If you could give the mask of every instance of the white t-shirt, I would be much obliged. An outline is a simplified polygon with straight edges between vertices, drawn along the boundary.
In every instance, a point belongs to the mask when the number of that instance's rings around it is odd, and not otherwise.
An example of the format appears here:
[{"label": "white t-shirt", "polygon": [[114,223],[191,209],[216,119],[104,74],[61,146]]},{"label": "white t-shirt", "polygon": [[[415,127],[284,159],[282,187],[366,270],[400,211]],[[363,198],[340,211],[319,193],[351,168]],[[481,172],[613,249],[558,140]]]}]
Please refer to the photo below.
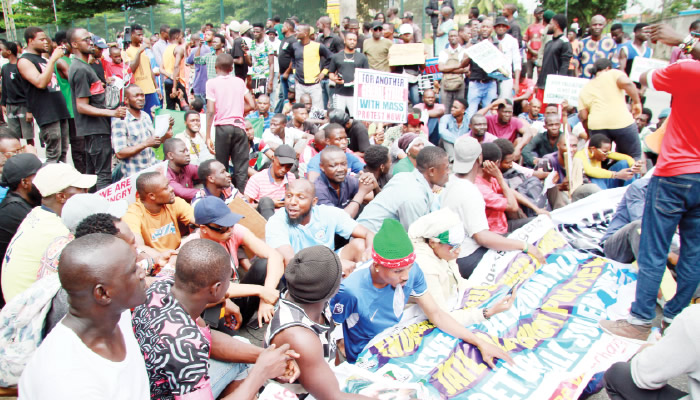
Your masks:
[{"label": "white t-shirt", "polygon": [[150,386],[144,359],[134,335],[131,323],[131,313],[127,310],[122,314],[119,324],[126,346],[126,358],[120,362],[109,361],[89,349],[73,331],[61,322],[52,330],[34,354],[24,370],[19,382],[19,397],[24,400],[39,399],[67,400],[82,399],[141,399],[146,400],[150,399]]},{"label": "white t-shirt", "polygon": [[270,129],[266,129],[263,133],[262,137],[262,141],[265,143],[266,147],[273,143],[278,145],[287,144],[293,148],[299,140],[303,140],[306,136],[305,132],[295,128],[291,127],[285,127],[285,134],[284,141],[278,136],[272,133]]},{"label": "white t-shirt", "polygon": [[485,211],[485,204],[483,196],[475,184],[466,179],[458,178],[453,175],[450,178],[446,187],[442,194],[442,207],[446,207],[453,211],[459,215],[463,223],[465,231],[465,238],[461,246],[460,251],[459,258],[465,257],[470,255],[481,246],[471,237],[477,233],[489,229],[488,222]]}]

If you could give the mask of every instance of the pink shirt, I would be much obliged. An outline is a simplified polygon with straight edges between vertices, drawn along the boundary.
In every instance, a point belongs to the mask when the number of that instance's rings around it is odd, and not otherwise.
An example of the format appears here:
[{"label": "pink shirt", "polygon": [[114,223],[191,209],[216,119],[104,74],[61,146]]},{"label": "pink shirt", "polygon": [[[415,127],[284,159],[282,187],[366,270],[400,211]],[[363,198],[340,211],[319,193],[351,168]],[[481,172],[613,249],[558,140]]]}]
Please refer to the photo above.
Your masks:
[{"label": "pink shirt", "polygon": [[227,75],[225,76],[217,76],[216,78],[208,80],[206,84],[206,99],[215,102],[215,114],[213,122],[213,126],[226,125],[233,125],[245,130],[244,119],[244,95],[249,92],[244,81],[233,75]]},{"label": "pink shirt", "polygon": [[264,197],[268,197],[274,200],[280,200],[284,199],[287,183],[296,180],[295,176],[289,171],[281,183],[277,183],[272,176],[271,168],[269,168],[258,172],[249,178],[245,188],[244,195],[257,202]]},{"label": "pink shirt", "polygon": [[505,212],[507,205],[507,200],[503,194],[502,190],[495,178],[491,178],[489,182],[480,176],[476,176],[475,184],[484,198],[486,209],[485,209],[490,231],[501,234],[506,234],[508,230],[507,220]]},{"label": "pink shirt", "polygon": [[523,121],[517,118],[513,117],[510,120],[508,124],[501,124],[498,120],[498,115],[494,114],[486,116],[487,121],[488,131],[499,138],[504,138],[512,142],[516,140],[517,133],[523,126]]},{"label": "pink shirt", "polygon": [[[245,233],[250,232],[249,229],[239,224],[235,224],[233,227],[230,239],[225,242],[219,242],[226,250],[230,254],[233,266],[238,267],[239,262],[238,259],[238,249],[242,244]],[[181,241],[180,248],[190,241],[197,239],[201,239],[200,232],[198,229],[197,231],[189,235]],[[234,276],[234,279],[238,279],[238,276]],[[235,268],[232,269],[236,272]]]}]

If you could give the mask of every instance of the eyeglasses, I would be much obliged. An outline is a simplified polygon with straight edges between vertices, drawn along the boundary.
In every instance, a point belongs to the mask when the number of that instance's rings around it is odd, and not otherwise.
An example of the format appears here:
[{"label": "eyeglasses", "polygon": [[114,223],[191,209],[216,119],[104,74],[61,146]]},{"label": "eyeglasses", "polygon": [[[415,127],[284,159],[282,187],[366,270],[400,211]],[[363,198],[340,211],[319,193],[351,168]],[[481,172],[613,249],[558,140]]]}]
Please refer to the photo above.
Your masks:
[{"label": "eyeglasses", "polygon": [[232,227],[228,227],[214,226],[208,224],[204,226],[206,226],[210,229],[216,232],[221,234],[226,233],[230,230],[231,230]]}]

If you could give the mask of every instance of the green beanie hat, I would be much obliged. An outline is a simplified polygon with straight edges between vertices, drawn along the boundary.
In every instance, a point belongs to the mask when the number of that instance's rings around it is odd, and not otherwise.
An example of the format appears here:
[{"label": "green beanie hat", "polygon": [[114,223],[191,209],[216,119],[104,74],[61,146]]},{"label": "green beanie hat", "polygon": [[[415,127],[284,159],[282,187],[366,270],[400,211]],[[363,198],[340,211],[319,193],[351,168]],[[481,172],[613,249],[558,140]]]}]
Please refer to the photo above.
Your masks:
[{"label": "green beanie hat", "polygon": [[374,237],[372,257],[375,262],[387,268],[402,268],[413,264],[416,258],[412,244],[405,230],[399,221],[392,219],[385,219],[380,229]]}]

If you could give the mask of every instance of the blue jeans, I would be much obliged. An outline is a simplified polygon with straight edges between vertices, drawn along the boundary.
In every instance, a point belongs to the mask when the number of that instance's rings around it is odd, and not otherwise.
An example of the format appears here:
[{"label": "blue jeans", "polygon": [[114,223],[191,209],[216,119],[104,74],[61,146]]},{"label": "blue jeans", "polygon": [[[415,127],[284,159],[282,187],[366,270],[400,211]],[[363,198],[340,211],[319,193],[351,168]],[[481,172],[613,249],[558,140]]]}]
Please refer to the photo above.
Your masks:
[{"label": "blue jeans", "polygon": [[421,100],[418,85],[418,83],[409,83],[408,86],[408,99],[410,103],[414,106],[422,101]]},{"label": "blue jeans", "polygon": [[663,312],[665,318],[672,319],[689,304],[700,280],[700,206],[700,173],[667,177],[651,177],[646,196],[638,262],[639,270],[635,300],[632,304],[630,323],[650,324],[654,318],[657,295],[665,269],[667,256],[674,233],[678,226],[681,242],[680,256],[676,268],[678,286],[675,296],[666,303]]},{"label": "blue jeans", "polygon": [[153,92],[155,93],[146,94],[145,97],[145,102],[143,110],[144,111],[146,112],[153,118],[152,112],[154,107],[161,107],[161,103],[157,92]]},{"label": "blue jeans", "polygon": [[[631,179],[626,181],[621,179],[605,178],[590,178],[591,182],[594,183],[602,189],[602,190],[626,186],[632,183],[636,178]],[[624,169],[632,167],[627,160],[621,160],[616,162],[611,166],[607,170],[617,172]]]},{"label": "blue jeans", "polygon": [[440,139],[439,130],[439,118],[429,118],[428,121],[429,140],[433,145],[438,146],[439,144]]},{"label": "blue jeans", "polygon": [[331,97],[330,81],[329,79],[325,79],[321,81],[321,85],[323,98],[323,104],[322,109],[324,110],[328,109],[328,107],[329,101]]},{"label": "blue jeans", "polygon": [[280,81],[279,100],[275,108],[275,113],[281,113],[283,109],[284,103],[288,96],[289,84],[289,80],[282,77],[280,77]]},{"label": "blue jeans", "polygon": [[497,98],[497,81],[495,80],[485,83],[474,81],[469,81],[468,96],[468,103],[469,105],[465,115],[465,121],[469,122],[471,118],[481,107],[486,107]]}]

